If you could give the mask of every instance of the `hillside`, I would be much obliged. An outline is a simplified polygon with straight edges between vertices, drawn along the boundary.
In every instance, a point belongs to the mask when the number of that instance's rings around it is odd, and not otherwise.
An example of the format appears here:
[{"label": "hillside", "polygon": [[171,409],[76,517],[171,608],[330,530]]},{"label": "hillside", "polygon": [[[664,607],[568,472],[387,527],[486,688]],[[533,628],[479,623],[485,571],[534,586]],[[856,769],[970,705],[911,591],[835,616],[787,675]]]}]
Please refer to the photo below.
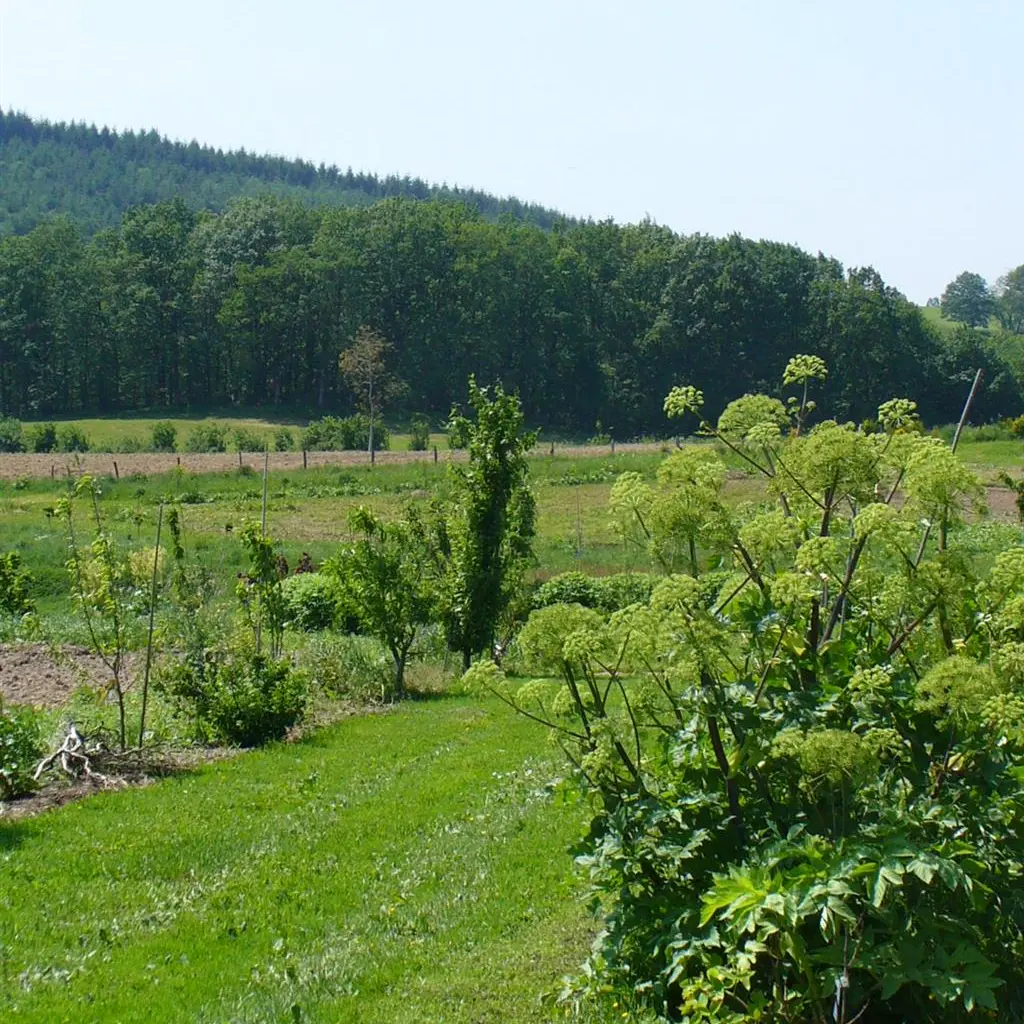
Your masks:
[{"label": "hillside", "polygon": [[474,208],[490,220],[504,214],[547,228],[559,218],[557,212],[511,198],[500,198],[477,190],[433,186],[417,178],[384,177],[273,156],[219,150],[202,144],[174,142],[153,131],[119,133],[92,125],[56,123],[34,120],[22,113],[0,111],[0,235],[25,234],[52,214],[67,214],[89,233],[119,225],[123,213],[131,206],[181,198],[193,209],[222,210],[232,198],[270,193],[332,206],[364,206],[387,197],[452,198]]}]

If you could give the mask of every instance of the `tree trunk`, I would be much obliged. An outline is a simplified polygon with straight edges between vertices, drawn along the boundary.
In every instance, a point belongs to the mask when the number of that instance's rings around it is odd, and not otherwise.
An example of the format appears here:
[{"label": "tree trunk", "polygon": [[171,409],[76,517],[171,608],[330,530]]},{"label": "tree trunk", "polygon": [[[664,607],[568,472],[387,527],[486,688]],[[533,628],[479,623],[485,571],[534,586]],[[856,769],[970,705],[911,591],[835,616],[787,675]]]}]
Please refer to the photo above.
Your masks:
[{"label": "tree trunk", "polygon": [[406,653],[394,653],[395,669],[395,680],[396,696],[400,698],[405,696],[404,676],[406,661]]}]

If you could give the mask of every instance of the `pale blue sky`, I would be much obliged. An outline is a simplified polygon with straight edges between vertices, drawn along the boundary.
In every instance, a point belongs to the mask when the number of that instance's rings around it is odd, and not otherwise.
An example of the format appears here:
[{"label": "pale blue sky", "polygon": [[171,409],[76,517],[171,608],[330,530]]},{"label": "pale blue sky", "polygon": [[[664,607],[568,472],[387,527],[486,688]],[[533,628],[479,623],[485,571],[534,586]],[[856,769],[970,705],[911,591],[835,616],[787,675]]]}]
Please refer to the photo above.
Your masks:
[{"label": "pale blue sky", "polygon": [[174,138],[306,158],[384,174],[394,172],[510,194],[580,215],[634,221],[647,215],[681,232],[741,233],[823,250],[850,265],[872,264],[892,283],[921,303],[966,268],[991,279],[1024,261],[1023,0],[817,0],[630,0],[530,0],[501,4],[463,0],[376,3],[341,0],[152,3],[122,0],[0,0],[0,105],[41,117],[157,130]]}]

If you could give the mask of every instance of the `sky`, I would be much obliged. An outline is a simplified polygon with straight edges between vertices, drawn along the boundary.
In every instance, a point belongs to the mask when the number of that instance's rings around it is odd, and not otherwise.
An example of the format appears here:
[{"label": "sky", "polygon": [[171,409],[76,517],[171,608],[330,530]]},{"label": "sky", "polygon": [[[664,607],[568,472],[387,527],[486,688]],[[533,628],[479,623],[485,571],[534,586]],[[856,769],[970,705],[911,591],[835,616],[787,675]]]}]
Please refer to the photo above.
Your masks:
[{"label": "sky", "polygon": [[0,0],[0,106],[41,118],[157,131],[174,139],[287,156],[383,174],[396,173],[518,197],[583,217],[631,222],[647,217],[681,232],[732,233],[787,242],[839,258],[847,266],[873,265],[888,281],[922,304],[964,269],[993,279],[1024,261],[1024,133],[1022,129],[1024,5],[1020,0],[658,0],[555,0],[407,2],[175,0]]}]

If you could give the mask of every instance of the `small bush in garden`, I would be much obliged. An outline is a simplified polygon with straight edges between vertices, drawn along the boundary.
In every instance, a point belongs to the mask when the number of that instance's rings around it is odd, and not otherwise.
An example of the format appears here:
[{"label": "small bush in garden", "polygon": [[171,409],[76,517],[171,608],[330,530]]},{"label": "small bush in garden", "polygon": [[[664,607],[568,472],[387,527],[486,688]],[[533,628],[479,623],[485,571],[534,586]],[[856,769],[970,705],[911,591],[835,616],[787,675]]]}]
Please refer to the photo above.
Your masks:
[{"label": "small bush in garden", "polygon": [[412,418],[410,429],[410,434],[409,449],[413,451],[424,451],[428,449],[430,441],[430,425],[428,420],[422,416],[416,416]]},{"label": "small bush in garden", "polygon": [[339,590],[336,580],[330,576],[315,572],[300,572],[281,581],[286,608],[287,621],[292,627],[307,631],[319,631],[331,628],[336,623],[339,613]]},{"label": "small bush in garden", "polygon": [[177,430],[173,423],[161,421],[154,424],[151,429],[151,450],[155,452],[174,452],[176,448]]},{"label": "small bush in garden", "polygon": [[578,604],[588,608],[593,608],[598,606],[600,588],[598,580],[583,573],[575,571],[570,571],[553,577],[540,586],[534,594],[534,607],[541,608],[556,604]]},{"label": "small bush in garden", "polygon": [[232,434],[234,449],[239,452],[262,452],[267,449],[267,440],[260,432],[245,428],[235,428]]},{"label": "small bush in garden", "polygon": [[0,556],[0,612],[14,616],[21,616],[34,611],[34,604],[30,595],[34,577],[23,566],[20,554],[13,550]]},{"label": "small bush in garden", "polygon": [[28,451],[35,453],[49,453],[55,451],[57,446],[57,429],[55,423],[32,424],[25,432],[25,446]]},{"label": "small bush in garden", "polygon": [[274,450],[278,452],[292,451],[295,447],[295,437],[293,431],[286,427],[282,427],[275,430],[273,440]]},{"label": "small bush in garden", "polygon": [[308,680],[305,673],[294,668],[290,661],[236,649],[230,652],[205,651],[201,658],[183,661],[166,667],[160,678],[161,688],[181,703],[191,714],[205,739],[246,747],[253,747],[284,737],[288,729],[302,721],[308,697]]},{"label": "small bush in garden", "polygon": [[447,439],[449,448],[453,450],[463,450],[469,445],[470,437],[470,424],[466,417],[461,416],[457,407],[453,407],[447,426]]},{"label": "small bush in garden", "polygon": [[597,592],[596,608],[608,613],[619,611],[634,604],[647,602],[658,578],[646,573],[620,573],[605,577],[599,577],[594,580]]},{"label": "small bush in garden", "polygon": [[89,451],[90,447],[88,440],[82,429],[74,424],[63,424],[57,429],[56,442],[57,450],[62,453],[83,452]]},{"label": "small bush in garden", "polygon": [[39,714],[29,709],[0,708],[0,799],[11,799],[22,795],[34,788],[33,774],[36,766],[43,755]]},{"label": "small bush in garden", "polygon": [[24,450],[24,442],[22,425],[19,420],[8,417],[0,417],[0,453],[16,453]]},{"label": "small bush in garden", "polygon": [[303,665],[309,675],[310,683],[329,696],[363,702],[387,701],[395,697],[395,676],[392,658],[386,647],[374,637],[324,634],[314,639],[304,654]]},{"label": "small bush in garden", "polygon": [[201,424],[191,431],[186,441],[186,451],[193,453],[218,453],[227,451],[227,431],[225,427],[219,424]]}]

